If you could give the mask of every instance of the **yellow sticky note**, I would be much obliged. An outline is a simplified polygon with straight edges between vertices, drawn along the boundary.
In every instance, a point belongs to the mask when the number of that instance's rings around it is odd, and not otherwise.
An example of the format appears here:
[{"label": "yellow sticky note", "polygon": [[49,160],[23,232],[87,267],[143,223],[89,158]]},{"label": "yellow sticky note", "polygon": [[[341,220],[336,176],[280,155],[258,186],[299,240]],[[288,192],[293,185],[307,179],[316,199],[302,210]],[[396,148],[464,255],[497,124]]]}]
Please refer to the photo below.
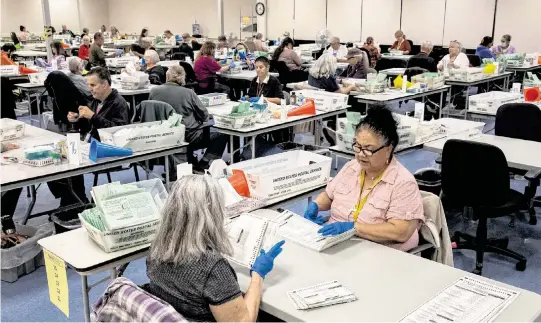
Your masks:
[{"label": "yellow sticky note", "polygon": [[250,18],[246,16],[244,17],[243,18],[243,24],[247,25],[248,23],[249,25],[250,19]]},{"label": "yellow sticky note", "polygon": [[54,254],[47,251],[48,250],[44,250],[44,255],[49,292],[51,302],[55,305],[69,318],[69,294],[65,262]]}]

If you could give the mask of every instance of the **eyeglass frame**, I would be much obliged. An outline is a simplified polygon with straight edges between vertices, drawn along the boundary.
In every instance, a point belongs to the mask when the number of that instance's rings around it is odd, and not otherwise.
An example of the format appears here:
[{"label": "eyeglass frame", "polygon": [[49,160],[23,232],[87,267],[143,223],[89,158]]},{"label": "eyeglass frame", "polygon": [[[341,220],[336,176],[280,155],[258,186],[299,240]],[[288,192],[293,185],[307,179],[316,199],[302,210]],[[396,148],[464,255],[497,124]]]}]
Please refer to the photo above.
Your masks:
[{"label": "eyeglass frame", "polygon": [[[371,157],[376,153],[386,147],[391,146],[389,145],[391,144],[387,143],[378,148],[374,150],[366,149],[361,148],[356,141],[352,144],[352,148],[355,153],[361,153],[361,151],[363,155],[367,157]],[[356,149],[356,148],[359,150],[358,152]],[[369,154],[366,153],[368,152]]]}]

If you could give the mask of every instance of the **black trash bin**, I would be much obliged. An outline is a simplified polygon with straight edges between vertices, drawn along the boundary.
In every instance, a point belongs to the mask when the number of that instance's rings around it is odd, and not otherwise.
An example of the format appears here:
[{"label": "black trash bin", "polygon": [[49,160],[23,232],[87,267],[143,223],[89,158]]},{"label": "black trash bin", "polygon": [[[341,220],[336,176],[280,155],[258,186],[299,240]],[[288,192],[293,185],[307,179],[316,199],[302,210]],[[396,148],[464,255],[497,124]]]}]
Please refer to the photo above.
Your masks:
[{"label": "black trash bin", "polygon": [[86,209],[93,208],[95,205],[91,203],[84,205],[76,205],[60,208],[55,212],[51,215],[51,219],[54,224],[55,234],[58,234],[76,229],[81,227],[81,223],[78,217],[78,214],[81,213]]},{"label": "black trash bin", "polygon": [[420,190],[426,191],[434,194],[439,196],[441,191],[441,172],[439,169],[429,168],[423,168],[418,170],[413,174],[418,184]]}]

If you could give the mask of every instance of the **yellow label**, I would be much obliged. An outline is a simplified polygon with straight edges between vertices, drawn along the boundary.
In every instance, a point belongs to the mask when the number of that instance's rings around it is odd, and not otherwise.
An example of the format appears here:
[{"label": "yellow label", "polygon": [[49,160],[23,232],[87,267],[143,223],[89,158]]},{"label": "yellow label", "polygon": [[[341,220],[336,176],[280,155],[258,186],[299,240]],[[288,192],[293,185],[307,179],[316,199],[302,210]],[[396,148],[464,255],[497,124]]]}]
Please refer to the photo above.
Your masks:
[{"label": "yellow label", "polygon": [[69,318],[69,294],[65,262],[60,258],[44,249],[44,255],[50,298],[51,302],[55,305]]},{"label": "yellow label", "polygon": [[244,17],[243,18],[243,24],[247,25],[248,23],[249,25],[250,19],[250,18],[246,16]]}]

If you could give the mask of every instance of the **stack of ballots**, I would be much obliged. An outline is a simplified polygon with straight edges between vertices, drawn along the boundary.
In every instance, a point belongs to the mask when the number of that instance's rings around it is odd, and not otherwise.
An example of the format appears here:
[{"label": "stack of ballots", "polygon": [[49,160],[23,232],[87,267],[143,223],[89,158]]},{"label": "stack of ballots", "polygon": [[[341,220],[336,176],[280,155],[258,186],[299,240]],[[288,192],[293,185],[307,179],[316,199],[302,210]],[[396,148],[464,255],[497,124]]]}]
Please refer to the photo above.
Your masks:
[{"label": "stack of ballots", "polygon": [[111,252],[150,242],[154,239],[160,220],[160,212],[167,197],[167,193],[163,184],[158,178],[129,184],[122,184],[115,182],[109,184],[93,187],[91,194],[96,204],[96,208],[88,209],[79,214],[82,223],[91,238],[106,252]]}]

